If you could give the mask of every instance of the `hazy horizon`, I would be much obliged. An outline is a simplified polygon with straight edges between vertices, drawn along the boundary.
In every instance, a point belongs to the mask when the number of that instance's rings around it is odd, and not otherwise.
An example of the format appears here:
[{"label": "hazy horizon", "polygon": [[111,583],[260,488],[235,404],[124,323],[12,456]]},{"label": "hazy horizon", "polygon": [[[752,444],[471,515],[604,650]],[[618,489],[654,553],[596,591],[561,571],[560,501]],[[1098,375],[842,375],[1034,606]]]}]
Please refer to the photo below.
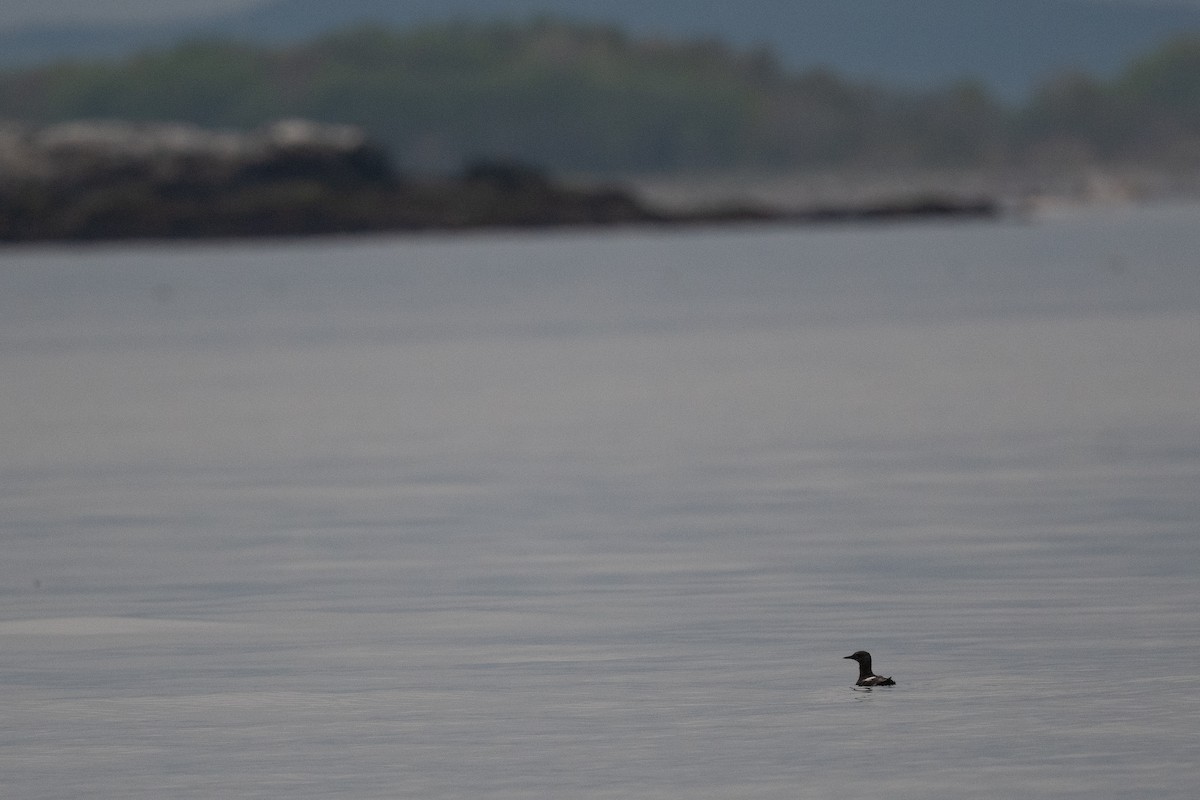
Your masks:
[{"label": "hazy horizon", "polygon": [[[189,0],[7,0],[0,8],[0,30],[37,25],[54,25],[161,22],[212,17],[271,4],[278,0],[206,0],[202,3],[189,2]],[[1200,0],[1071,0],[1071,2],[1130,6],[1150,5],[1200,8]],[[480,2],[481,9],[487,6],[487,2]],[[981,2],[981,0],[963,0],[963,2]]]}]

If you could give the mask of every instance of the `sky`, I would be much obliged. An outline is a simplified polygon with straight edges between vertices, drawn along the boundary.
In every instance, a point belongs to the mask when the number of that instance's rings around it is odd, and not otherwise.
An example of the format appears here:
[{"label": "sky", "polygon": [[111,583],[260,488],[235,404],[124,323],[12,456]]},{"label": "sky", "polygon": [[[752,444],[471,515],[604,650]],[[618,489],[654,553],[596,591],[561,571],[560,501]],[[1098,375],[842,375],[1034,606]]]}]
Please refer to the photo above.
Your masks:
[{"label": "sky", "polygon": [[[116,23],[145,22],[190,17],[203,17],[265,4],[272,0],[4,0],[0,5],[0,28],[10,28],[28,24],[47,23]],[[1080,2],[1121,2],[1127,4],[1149,3],[1200,7],[1200,0],[1080,0]],[[481,0],[481,6],[486,7],[486,0]]]},{"label": "sky", "polygon": [[0,28],[9,28],[29,24],[104,23],[145,22],[183,18],[209,16],[265,4],[268,0],[4,0],[0,5]]}]

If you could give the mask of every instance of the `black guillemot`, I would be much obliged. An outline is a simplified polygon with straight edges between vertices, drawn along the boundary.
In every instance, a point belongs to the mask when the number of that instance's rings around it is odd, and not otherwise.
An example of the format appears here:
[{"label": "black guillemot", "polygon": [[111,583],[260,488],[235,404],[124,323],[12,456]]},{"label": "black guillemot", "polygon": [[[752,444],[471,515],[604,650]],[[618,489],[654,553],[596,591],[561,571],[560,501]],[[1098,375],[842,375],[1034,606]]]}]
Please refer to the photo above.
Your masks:
[{"label": "black guillemot", "polygon": [[888,686],[895,685],[895,681],[890,677],[885,677],[877,675],[872,672],[872,661],[870,653],[861,650],[843,658],[854,660],[859,663],[859,675],[856,685],[861,687]]}]

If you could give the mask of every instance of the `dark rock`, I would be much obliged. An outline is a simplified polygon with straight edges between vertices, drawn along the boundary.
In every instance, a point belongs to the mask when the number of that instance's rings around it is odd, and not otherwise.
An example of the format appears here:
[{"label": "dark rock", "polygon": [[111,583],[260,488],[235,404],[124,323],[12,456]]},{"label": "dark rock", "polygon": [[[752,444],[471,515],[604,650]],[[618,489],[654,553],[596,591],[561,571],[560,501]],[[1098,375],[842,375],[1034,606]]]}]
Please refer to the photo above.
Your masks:
[{"label": "dark rock", "polygon": [[645,207],[632,193],[614,187],[582,188],[559,184],[531,165],[500,160],[480,160],[469,164],[457,178],[419,181],[400,177],[384,153],[355,128],[288,120],[251,133],[207,131],[189,125],[79,122],[39,129],[0,127],[0,241],[289,236],[378,231],[650,223],[669,224],[769,221],[827,221],[993,213],[988,203],[966,204],[934,198],[872,207],[828,208],[789,213],[740,206],[673,214]]},{"label": "dark rock", "polygon": [[537,167],[517,161],[481,159],[470,162],[463,171],[462,180],[469,184],[484,183],[504,192],[531,191],[542,191],[550,188],[550,180],[544,171]]}]

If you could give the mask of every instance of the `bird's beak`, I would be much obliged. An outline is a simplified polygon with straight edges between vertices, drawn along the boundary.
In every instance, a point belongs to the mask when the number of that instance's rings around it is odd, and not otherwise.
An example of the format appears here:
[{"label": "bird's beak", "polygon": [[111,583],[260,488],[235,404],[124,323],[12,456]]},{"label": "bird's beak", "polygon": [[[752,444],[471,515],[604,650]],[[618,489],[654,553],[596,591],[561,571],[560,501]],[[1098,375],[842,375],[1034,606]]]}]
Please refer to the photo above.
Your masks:
[{"label": "bird's beak", "polygon": [[849,655],[842,658],[846,659],[853,659],[854,657],[853,655]]}]

